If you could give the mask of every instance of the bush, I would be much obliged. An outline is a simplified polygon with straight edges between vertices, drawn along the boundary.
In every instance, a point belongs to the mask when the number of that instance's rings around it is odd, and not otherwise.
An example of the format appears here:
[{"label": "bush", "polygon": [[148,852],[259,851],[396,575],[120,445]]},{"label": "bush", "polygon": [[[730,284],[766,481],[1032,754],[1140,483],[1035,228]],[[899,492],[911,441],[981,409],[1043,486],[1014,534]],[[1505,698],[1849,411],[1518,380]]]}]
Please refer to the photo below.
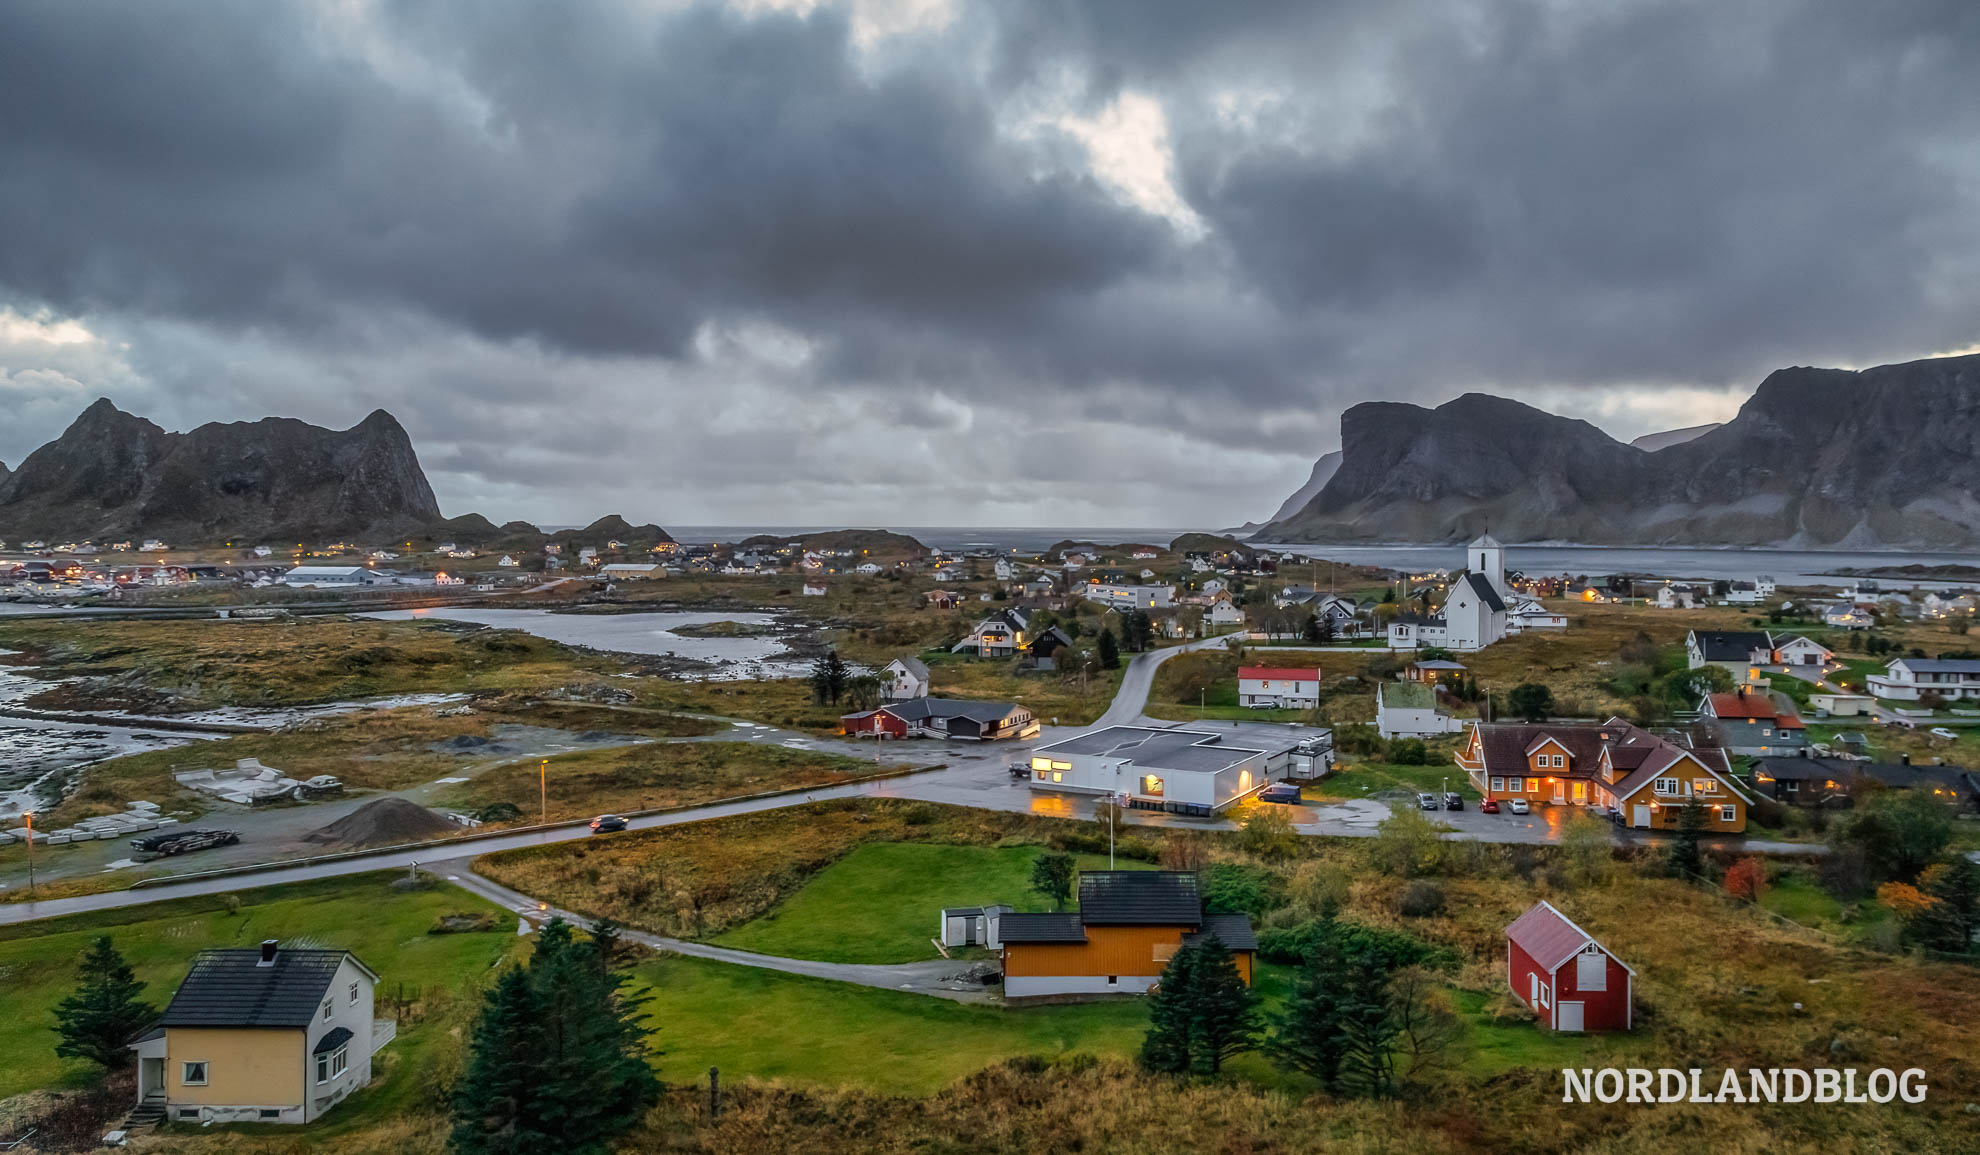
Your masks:
[{"label": "bush", "polygon": [[1384,872],[1407,878],[1434,870],[1440,862],[1443,844],[1431,823],[1414,805],[1400,804],[1393,808],[1391,816],[1379,823],[1376,836],[1369,842],[1369,852],[1376,867]]},{"label": "bush", "polygon": [[1246,852],[1269,861],[1281,861],[1293,855],[1299,847],[1300,837],[1283,809],[1276,806],[1261,806],[1245,819],[1237,837],[1238,845]]},{"label": "bush", "polygon": [[1402,765],[1428,765],[1431,761],[1427,748],[1423,740],[1414,738],[1394,740],[1388,744],[1387,760],[1392,763]]},{"label": "bush", "polygon": [[938,809],[930,803],[913,803],[901,811],[901,821],[908,826],[925,826],[936,822],[940,817]]},{"label": "bush", "polygon": [[1723,881],[1724,889],[1734,897],[1757,903],[1765,893],[1767,886],[1767,869],[1765,864],[1758,856],[1748,855],[1737,860],[1726,870]]},{"label": "bush", "polygon": [[1258,919],[1286,903],[1286,883],[1281,876],[1254,866],[1232,863],[1220,863],[1209,867],[1201,873],[1203,899],[1206,913],[1242,913]]},{"label": "bush", "polygon": [[515,804],[504,801],[489,804],[471,813],[471,817],[482,823],[497,823],[519,820],[523,815],[521,809]]},{"label": "bush", "polygon": [[1396,902],[1397,913],[1405,917],[1427,917],[1440,913],[1444,905],[1444,890],[1440,883],[1426,879],[1418,879],[1407,883]]},{"label": "bush", "polygon": [[1314,947],[1325,935],[1332,934],[1346,955],[1368,954],[1377,959],[1383,968],[1391,970],[1418,965],[1447,969],[1460,965],[1462,959],[1452,950],[1427,943],[1406,932],[1344,920],[1323,918],[1309,920],[1290,929],[1268,930],[1260,934],[1258,958],[1266,962],[1281,965],[1301,965]]}]

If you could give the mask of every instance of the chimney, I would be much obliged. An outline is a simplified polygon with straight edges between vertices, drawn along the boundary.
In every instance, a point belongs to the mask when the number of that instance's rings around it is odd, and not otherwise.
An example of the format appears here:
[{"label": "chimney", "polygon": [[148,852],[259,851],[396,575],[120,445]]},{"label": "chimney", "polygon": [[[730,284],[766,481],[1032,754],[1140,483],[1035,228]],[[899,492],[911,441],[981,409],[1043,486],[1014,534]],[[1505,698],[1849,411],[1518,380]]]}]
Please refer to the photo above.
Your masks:
[{"label": "chimney", "polygon": [[265,939],[260,946],[260,959],[257,965],[265,967],[273,966],[277,955],[279,940],[273,939]]},{"label": "chimney", "polygon": [[1900,755],[1901,764],[1908,766],[1911,764],[1911,756],[1908,752]]}]

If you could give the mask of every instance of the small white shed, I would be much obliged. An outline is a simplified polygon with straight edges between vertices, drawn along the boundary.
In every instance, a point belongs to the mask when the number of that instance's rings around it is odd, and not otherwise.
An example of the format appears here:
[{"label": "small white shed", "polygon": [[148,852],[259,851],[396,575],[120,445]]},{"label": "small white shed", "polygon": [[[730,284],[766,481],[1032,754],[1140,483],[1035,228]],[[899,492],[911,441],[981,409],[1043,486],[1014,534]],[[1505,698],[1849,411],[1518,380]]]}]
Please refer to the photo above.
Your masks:
[{"label": "small white shed", "polygon": [[1000,915],[1013,909],[1005,905],[992,905],[984,907],[944,908],[941,913],[940,942],[946,947],[978,946],[997,950],[1001,945],[998,933]]}]

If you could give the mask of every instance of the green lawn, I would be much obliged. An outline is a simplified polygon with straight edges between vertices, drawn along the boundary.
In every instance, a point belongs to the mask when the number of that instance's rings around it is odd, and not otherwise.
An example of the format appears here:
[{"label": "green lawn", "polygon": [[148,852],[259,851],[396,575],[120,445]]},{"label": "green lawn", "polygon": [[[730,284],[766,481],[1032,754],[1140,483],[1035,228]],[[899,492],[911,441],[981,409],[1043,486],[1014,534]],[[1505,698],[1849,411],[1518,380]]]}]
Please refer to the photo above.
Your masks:
[{"label": "green lawn", "polygon": [[1775,878],[1761,897],[1760,905],[1770,911],[1805,926],[1816,927],[1840,923],[1842,904],[1825,890],[1812,877],[1798,871],[1784,873]]},{"label": "green lawn", "polygon": [[1316,797],[1353,799],[1394,791],[1441,793],[1446,788],[1456,791],[1469,801],[1482,797],[1471,785],[1467,775],[1447,761],[1421,766],[1355,760],[1316,783],[1306,787],[1306,792]]},{"label": "green lawn", "polygon": [[[388,889],[395,872],[293,886],[241,891],[239,914],[227,915],[220,897],[177,900],[145,907],[0,928],[0,1056],[0,1099],[35,1088],[81,1083],[93,1069],[86,1063],[54,1056],[53,1007],[71,991],[75,961],[94,936],[107,932],[147,986],[145,998],[161,1009],[201,948],[252,946],[267,938],[349,947],[380,975],[380,999],[402,982],[444,999],[477,982],[517,941],[512,918],[501,918],[492,932],[439,935],[426,933],[442,914],[501,910],[448,885],[404,894]],[[389,1111],[414,1092],[419,1054],[446,1025],[408,1025],[380,1057],[386,1080],[357,1100],[364,1112]],[[346,1106],[333,1119],[360,1113]]]},{"label": "green lawn", "polygon": [[785,1079],[827,1086],[854,1085],[885,1093],[929,1094],[974,1071],[1016,1055],[1080,1052],[1132,1058],[1146,1029],[1146,1004],[1139,1000],[1015,1009],[963,1004],[918,994],[885,990],[671,955],[640,967],[636,974],[651,986],[650,1016],[657,1068],[668,1082],[705,1082],[709,1066],[719,1067],[724,1078]]},{"label": "green lawn", "polygon": [[1489,1076],[1517,1068],[1560,1069],[1616,1065],[1620,1057],[1643,1053],[1651,1043],[1648,1030],[1640,1029],[1620,1034],[1553,1033],[1530,1021],[1496,1022],[1483,1012],[1490,995],[1478,991],[1454,990],[1451,995],[1465,1026],[1463,1069],[1472,1076]]},{"label": "green lawn", "polygon": [[[1024,911],[1049,910],[1051,905],[1029,887],[1033,863],[1042,851],[1038,846],[990,847],[903,843],[871,843],[859,847],[818,874],[800,890],[767,913],[712,940],[718,944],[772,955],[849,963],[900,963],[940,957],[930,940],[938,934],[941,908],[1003,903]],[[1075,862],[1081,870],[1106,869],[1106,856],[1078,855]],[[1146,869],[1147,864],[1120,859],[1121,869]]]}]

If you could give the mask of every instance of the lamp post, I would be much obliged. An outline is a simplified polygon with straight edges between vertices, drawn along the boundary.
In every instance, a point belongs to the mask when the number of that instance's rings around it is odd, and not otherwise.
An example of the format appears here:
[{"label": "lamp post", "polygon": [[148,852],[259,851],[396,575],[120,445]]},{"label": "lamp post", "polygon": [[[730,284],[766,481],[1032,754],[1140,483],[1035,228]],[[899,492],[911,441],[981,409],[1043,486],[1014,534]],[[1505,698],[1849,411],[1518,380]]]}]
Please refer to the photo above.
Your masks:
[{"label": "lamp post", "polygon": [[547,824],[547,758],[540,761],[539,774],[540,800],[540,822]]},{"label": "lamp post", "polygon": [[35,893],[36,887],[34,869],[34,858],[33,849],[34,845],[33,812],[23,812],[23,818],[26,824],[27,838],[27,858],[30,896]]}]

